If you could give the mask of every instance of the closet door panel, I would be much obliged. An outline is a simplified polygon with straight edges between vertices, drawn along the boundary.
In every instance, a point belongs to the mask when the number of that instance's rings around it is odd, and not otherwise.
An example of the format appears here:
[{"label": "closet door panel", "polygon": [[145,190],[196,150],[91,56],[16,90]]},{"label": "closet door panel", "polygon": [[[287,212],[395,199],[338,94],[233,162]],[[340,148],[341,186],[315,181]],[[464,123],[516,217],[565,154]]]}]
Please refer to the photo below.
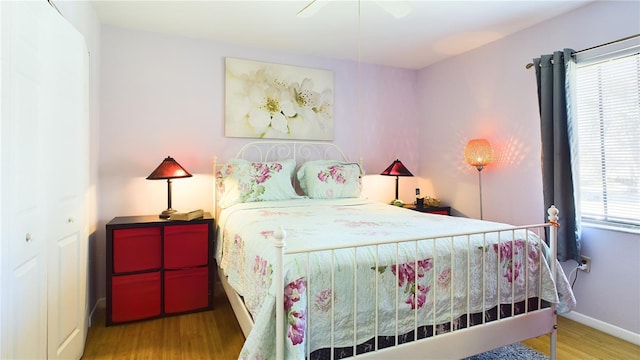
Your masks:
[{"label": "closet door panel", "polygon": [[46,28],[44,17],[46,10],[43,2],[2,2],[2,33],[2,132],[2,162],[2,216],[1,220],[2,264],[2,320],[1,330],[3,346],[0,358],[13,359],[41,359],[47,357],[47,278],[46,231],[42,225],[41,152],[42,120],[46,115],[43,110],[44,64],[47,62],[42,35]]},{"label": "closet door panel", "polygon": [[17,6],[7,9],[16,16],[9,20],[8,82],[9,86],[3,83],[3,88],[8,90],[9,101],[2,102],[9,107],[8,116],[3,118],[3,143],[7,145],[3,160],[6,167],[5,173],[9,179],[7,192],[3,192],[9,200],[6,207],[14,231],[9,242],[12,268],[14,269],[37,256],[43,243],[41,228],[37,226],[40,218],[38,197],[40,196],[39,187],[41,173],[40,169],[40,120],[42,116],[41,93],[44,81],[43,72],[44,60],[41,53],[41,40],[37,35],[41,22],[37,21],[33,22],[33,28],[27,26],[26,17],[33,16],[37,18],[38,12],[34,6]]},{"label": "closet door panel", "polygon": [[[39,119],[40,114],[38,108],[40,93],[40,79],[36,77],[27,77],[15,71],[11,88],[12,109],[8,124],[8,164],[9,192],[7,196],[11,201],[11,205],[7,207],[13,231],[9,244],[11,255],[10,259],[13,269],[39,255],[43,241],[41,227],[37,226],[41,215],[39,209],[39,184],[40,172],[38,151]],[[19,64],[18,68],[23,67],[28,64]]]},{"label": "closet door panel", "polygon": [[53,254],[55,258],[49,260],[58,267],[53,274],[56,279],[50,279],[50,283],[56,284],[59,289],[56,303],[49,302],[49,312],[55,314],[49,331],[49,342],[54,344],[56,350],[65,348],[68,342],[74,342],[74,338],[77,334],[79,324],[82,324],[82,320],[78,311],[67,311],[67,309],[76,309],[84,307],[81,299],[84,295],[81,288],[77,285],[83,278],[80,276],[82,267],[80,260],[80,243],[77,232],[56,242],[56,248]]},{"label": "closet door panel", "polygon": [[[5,324],[12,333],[6,334],[9,338],[4,347],[5,355],[1,358],[6,359],[46,359],[46,344],[47,340],[46,325],[46,284],[42,279],[46,265],[41,262],[39,257],[35,257],[13,270],[11,274],[12,279],[8,291],[11,296],[11,303],[10,310],[5,314],[8,320]],[[5,333],[3,328],[3,337]]]},{"label": "closet door panel", "polygon": [[47,96],[44,106],[48,111],[45,126],[47,134],[43,141],[47,150],[45,157],[48,163],[44,166],[47,173],[52,175],[46,183],[48,244],[49,251],[48,314],[48,351],[49,359],[79,359],[82,355],[86,333],[87,300],[86,295],[87,249],[88,232],[85,225],[84,197],[88,182],[88,54],[83,37],[76,29],[53,11],[47,32],[48,56],[46,76]]}]

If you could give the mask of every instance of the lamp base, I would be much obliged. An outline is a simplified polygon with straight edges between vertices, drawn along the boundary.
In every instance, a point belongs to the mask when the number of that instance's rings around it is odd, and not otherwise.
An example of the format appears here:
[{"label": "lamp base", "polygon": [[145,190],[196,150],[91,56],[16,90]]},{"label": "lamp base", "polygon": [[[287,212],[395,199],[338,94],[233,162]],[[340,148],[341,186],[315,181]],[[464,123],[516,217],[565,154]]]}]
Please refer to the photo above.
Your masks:
[{"label": "lamp base", "polygon": [[390,202],[392,203],[389,204],[396,206],[402,207],[404,204],[404,202],[402,200],[396,199]]},{"label": "lamp base", "polygon": [[159,218],[166,219],[167,219],[174,213],[178,211],[170,208],[165,210],[159,215]]}]

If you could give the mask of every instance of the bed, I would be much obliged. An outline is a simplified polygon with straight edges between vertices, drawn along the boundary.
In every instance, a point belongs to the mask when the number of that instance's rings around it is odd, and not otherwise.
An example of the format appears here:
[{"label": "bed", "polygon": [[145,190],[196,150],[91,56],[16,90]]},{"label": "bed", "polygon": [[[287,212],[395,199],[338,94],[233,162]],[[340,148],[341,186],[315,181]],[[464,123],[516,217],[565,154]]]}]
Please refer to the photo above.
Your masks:
[{"label": "bed", "polygon": [[555,231],[558,209],[550,208],[548,223],[517,227],[506,224],[418,212],[367,200],[361,196],[361,167],[359,163],[349,162],[339,148],[332,143],[263,141],[245,145],[236,156],[220,166],[215,162],[216,187],[214,194],[218,227],[215,254],[221,281],[246,338],[239,359],[339,359],[352,357],[366,359],[412,358],[459,359],[544,334],[551,334],[551,358],[555,359],[556,313],[570,311],[576,303],[569,285],[555,258]]}]

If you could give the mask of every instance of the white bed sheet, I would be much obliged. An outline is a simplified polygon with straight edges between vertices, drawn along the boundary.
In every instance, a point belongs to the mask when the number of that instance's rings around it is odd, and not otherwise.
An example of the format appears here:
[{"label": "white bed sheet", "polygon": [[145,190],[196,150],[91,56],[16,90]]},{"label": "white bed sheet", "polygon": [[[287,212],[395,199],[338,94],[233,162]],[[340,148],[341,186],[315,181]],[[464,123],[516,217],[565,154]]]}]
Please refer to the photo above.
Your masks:
[{"label": "white bed sheet", "polygon": [[[288,358],[297,359],[305,357],[306,352],[331,346],[348,346],[365,341],[376,335],[403,334],[413,329],[416,314],[420,324],[441,324],[469,312],[481,312],[494,306],[535,296],[558,305],[559,312],[569,311],[576,304],[566,278],[560,270],[557,289],[547,266],[542,267],[542,275],[533,262],[541,252],[549,252],[532,232],[513,234],[512,226],[493,222],[421,213],[363,199],[320,200],[301,199],[297,200],[236,204],[220,213],[216,258],[229,283],[243,299],[255,323],[239,358],[253,359],[268,358],[274,355],[275,290],[271,284],[275,255],[273,232],[281,226],[286,230],[286,251],[306,250],[374,242],[381,243],[402,239],[422,237],[431,238],[453,233],[473,232],[504,229],[499,236],[446,238],[407,243],[399,246],[372,246],[358,250],[358,270],[353,272],[354,253],[352,249],[306,255],[292,254],[285,257],[285,305],[288,334],[285,349]],[[470,274],[481,274],[483,269],[496,277],[478,278],[458,269],[471,269]],[[353,306],[355,302],[358,310],[356,335],[354,340]],[[323,268],[332,264],[336,270],[333,279]],[[372,302],[377,293],[380,300],[377,311]],[[358,283],[356,301],[352,290],[354,282]],[[396,307],[399,319],[398,330],[395,326]],[[376,253],[379,257],[377,269],[374,265]],[[498,255],[502,261],[498,270]],[[526,287],[524,277],[530,278]],[[514,234],[517,241],[510,242]]]}]

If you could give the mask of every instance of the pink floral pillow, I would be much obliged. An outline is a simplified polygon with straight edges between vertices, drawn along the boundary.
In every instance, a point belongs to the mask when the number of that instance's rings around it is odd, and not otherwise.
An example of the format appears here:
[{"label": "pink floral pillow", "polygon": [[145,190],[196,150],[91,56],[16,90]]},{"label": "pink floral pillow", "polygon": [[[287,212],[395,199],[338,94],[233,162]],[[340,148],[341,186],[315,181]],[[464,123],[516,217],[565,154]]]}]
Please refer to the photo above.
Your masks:
[{"label": "pink floral pillow", "polygon": [[309,198],[320,199],[355,198],[360,197],[362,188],[361,179],[362,171],[359,164],[343,162],[318,160],[304,163],[297,172],[297,176],[301,188]]},{"label": "pink floral pillow", "polygon": [[292,184],[292,179],[296,164],[294,160],[285,160],[277,162],[252,162],[241,159],[232,159],[224,165],[216,175],[216,182],[220,196],[219,207],[225,208],[237,203],[282,200],[301,198],[295,191]]}]

